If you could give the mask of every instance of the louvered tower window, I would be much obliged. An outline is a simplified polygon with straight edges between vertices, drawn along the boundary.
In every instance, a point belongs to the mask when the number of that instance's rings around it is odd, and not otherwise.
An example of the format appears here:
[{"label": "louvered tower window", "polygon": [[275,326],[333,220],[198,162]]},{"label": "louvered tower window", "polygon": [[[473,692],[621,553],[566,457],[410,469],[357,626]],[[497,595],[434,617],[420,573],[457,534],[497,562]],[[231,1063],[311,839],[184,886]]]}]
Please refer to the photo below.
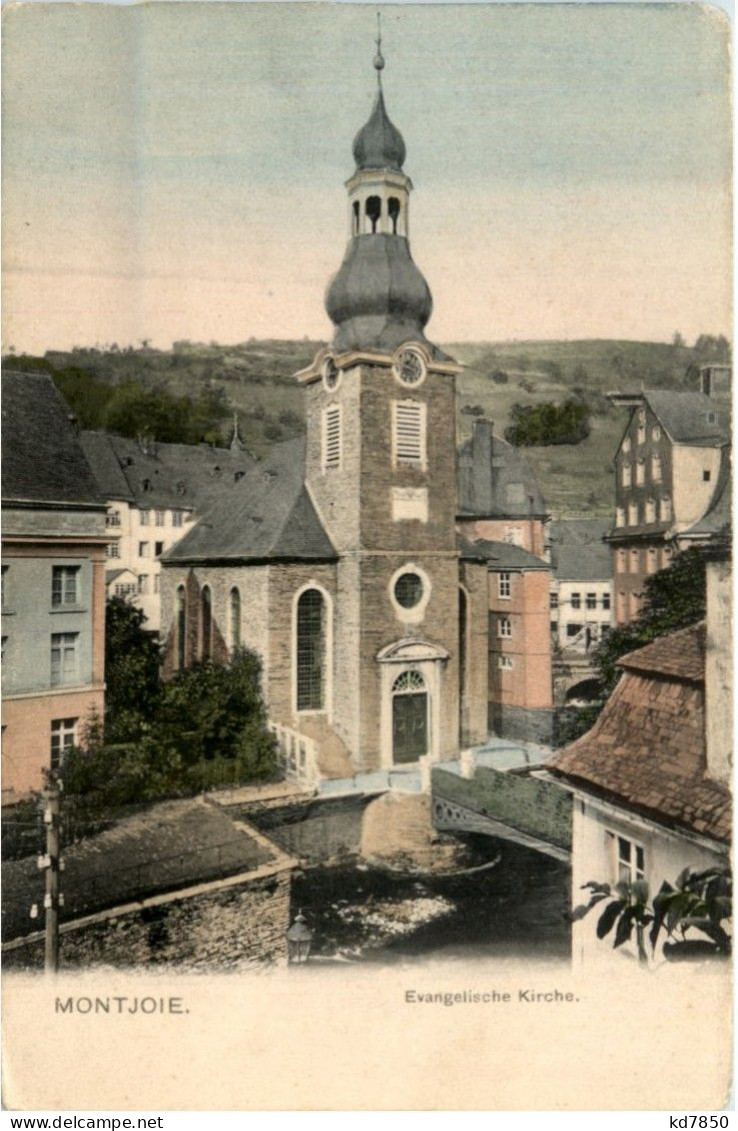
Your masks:
[{"label": "louvered tower window", "polygon": [[319,710],[324,709],[325,689],[326,647],[325,602],[322,594],[315,589],[308,589],[300,596],[297,607],[296,640],[296,698],[298,711]]},{"label": "louvered tower window", "polygon": [[426,455],[425,446],[425,405],[412,401],[396,401],[393,405],[394,454],[396,462],[424,468]]},{"label": "louvered tower window", "polygon": [[330,405],[324,410],[323,423],[323,469],[334,468],[340,468],[342,443],[341,432],[341,408],[337,405]]}]

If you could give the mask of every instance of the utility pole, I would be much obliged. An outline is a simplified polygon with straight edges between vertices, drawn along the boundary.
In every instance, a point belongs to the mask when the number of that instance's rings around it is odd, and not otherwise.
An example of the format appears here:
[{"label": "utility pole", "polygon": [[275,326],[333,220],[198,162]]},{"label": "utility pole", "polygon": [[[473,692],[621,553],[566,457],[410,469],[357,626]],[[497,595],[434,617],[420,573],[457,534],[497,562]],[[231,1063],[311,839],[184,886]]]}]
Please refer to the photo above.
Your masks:
[{"label": "utility pole", "polygon": [[60,785],[55,780],[42,794],[44,807],[43,818],[46,829],[46,855],[38,859],[38,867],[46,870],[46,878],[44,904],[45,912],[45,969],[47,973],[57,973],[59,963],[59,908],[64,899],[60,894]]}]

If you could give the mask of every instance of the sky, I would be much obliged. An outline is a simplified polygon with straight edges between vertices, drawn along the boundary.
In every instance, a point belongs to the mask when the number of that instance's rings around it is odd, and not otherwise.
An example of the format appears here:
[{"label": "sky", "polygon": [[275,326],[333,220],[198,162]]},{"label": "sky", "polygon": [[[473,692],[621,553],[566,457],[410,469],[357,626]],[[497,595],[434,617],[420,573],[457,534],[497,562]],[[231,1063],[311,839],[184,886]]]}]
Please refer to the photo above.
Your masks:
[{"label": "sky", "polygon": [[[349,232],[344,182],[352,173],[351,142],[370,112],[377,81],[372,65],[377,5],[312,3],[20,4],[4,13],[3,202],[3,347],[29,352],[148,340],[164,349],[177,339],[231,343],[262,337],[330,339],[331,327],[323,306],[324,288],[341,262]],[[690,343],[699,333],[731,333],[729,23],[720,10],[700,5],[382,5],[386,108],[408,145],[405,169],[414,183],[410,209],[411,249],[435,296],[428,336],[437,341],[610,338],[669,340],[677,330]]]}]

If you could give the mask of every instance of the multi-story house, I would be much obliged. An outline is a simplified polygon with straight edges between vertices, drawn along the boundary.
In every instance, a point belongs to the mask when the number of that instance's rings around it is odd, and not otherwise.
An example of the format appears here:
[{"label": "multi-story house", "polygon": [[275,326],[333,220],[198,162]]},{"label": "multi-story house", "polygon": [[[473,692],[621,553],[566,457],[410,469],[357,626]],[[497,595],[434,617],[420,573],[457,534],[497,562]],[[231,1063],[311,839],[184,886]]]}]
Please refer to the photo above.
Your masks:
[{"label": "multi-story house", "polygon": [[225,496],[254,464],[254,460],[243,448],[236,423],[230,448],[154,442],[148,439],[134,440],[101,432],[82,432],[81,441],[100,488],[108,502],[107,521],[108,532],[106,586],[108,597],[117,596],[127,598],[145,613],[147,630],[158,632],[160,625],[160,557],[188,532],[202,514],[216,499]]},{"label": "multi-story house", "polygon": [[58,767],[65,749],[76,742],[84,722],[94,713],[102,716],[104,708],[105,504],[83,452],[69,408],[48,375],[11,372],[3,374],[2,447],[3,562],[2,566],[3,740],[3,801],[13,802],[42,787],[45,771]]},{"label": "multi-story house", "polygon": [[639,393],[610,395],[614,403],[632,408],[631,415],[615,458],[616,490],[615,523],[607,535],[613,554],[613,575],[616,624],[627,624],[639,614],[645,578],[668,565],[674,552],[673,537],[693,524],[705,512],[712,498],[720,469],[722,453],[729,441],[729,417],[724,405],[701,392],[661,390],[650,390]]},{"label": "multi-story house", "polygon": [[610,528],[610,522],[605,519],[554,520],[549,524],[548,535],[552,572],[550,596],[550,625],[552,636],[560,649],[586,653],[602,639],[613,623],[612,554],[604,539]]}]

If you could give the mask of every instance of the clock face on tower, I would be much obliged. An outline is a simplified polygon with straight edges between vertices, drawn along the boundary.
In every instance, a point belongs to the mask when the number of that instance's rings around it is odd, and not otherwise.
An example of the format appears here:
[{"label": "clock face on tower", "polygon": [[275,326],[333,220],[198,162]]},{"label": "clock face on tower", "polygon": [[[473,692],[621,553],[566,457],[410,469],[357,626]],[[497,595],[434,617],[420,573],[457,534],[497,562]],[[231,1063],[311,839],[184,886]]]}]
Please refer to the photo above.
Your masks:
[{"label": "clock face on tower", "polygon": [[419,385],[424,380],[427,370],[425,360],[419,350],[413,347],[404,347],[396,353],[394,361],[394,371],[397,378],[402,384],[410,387]]}]

